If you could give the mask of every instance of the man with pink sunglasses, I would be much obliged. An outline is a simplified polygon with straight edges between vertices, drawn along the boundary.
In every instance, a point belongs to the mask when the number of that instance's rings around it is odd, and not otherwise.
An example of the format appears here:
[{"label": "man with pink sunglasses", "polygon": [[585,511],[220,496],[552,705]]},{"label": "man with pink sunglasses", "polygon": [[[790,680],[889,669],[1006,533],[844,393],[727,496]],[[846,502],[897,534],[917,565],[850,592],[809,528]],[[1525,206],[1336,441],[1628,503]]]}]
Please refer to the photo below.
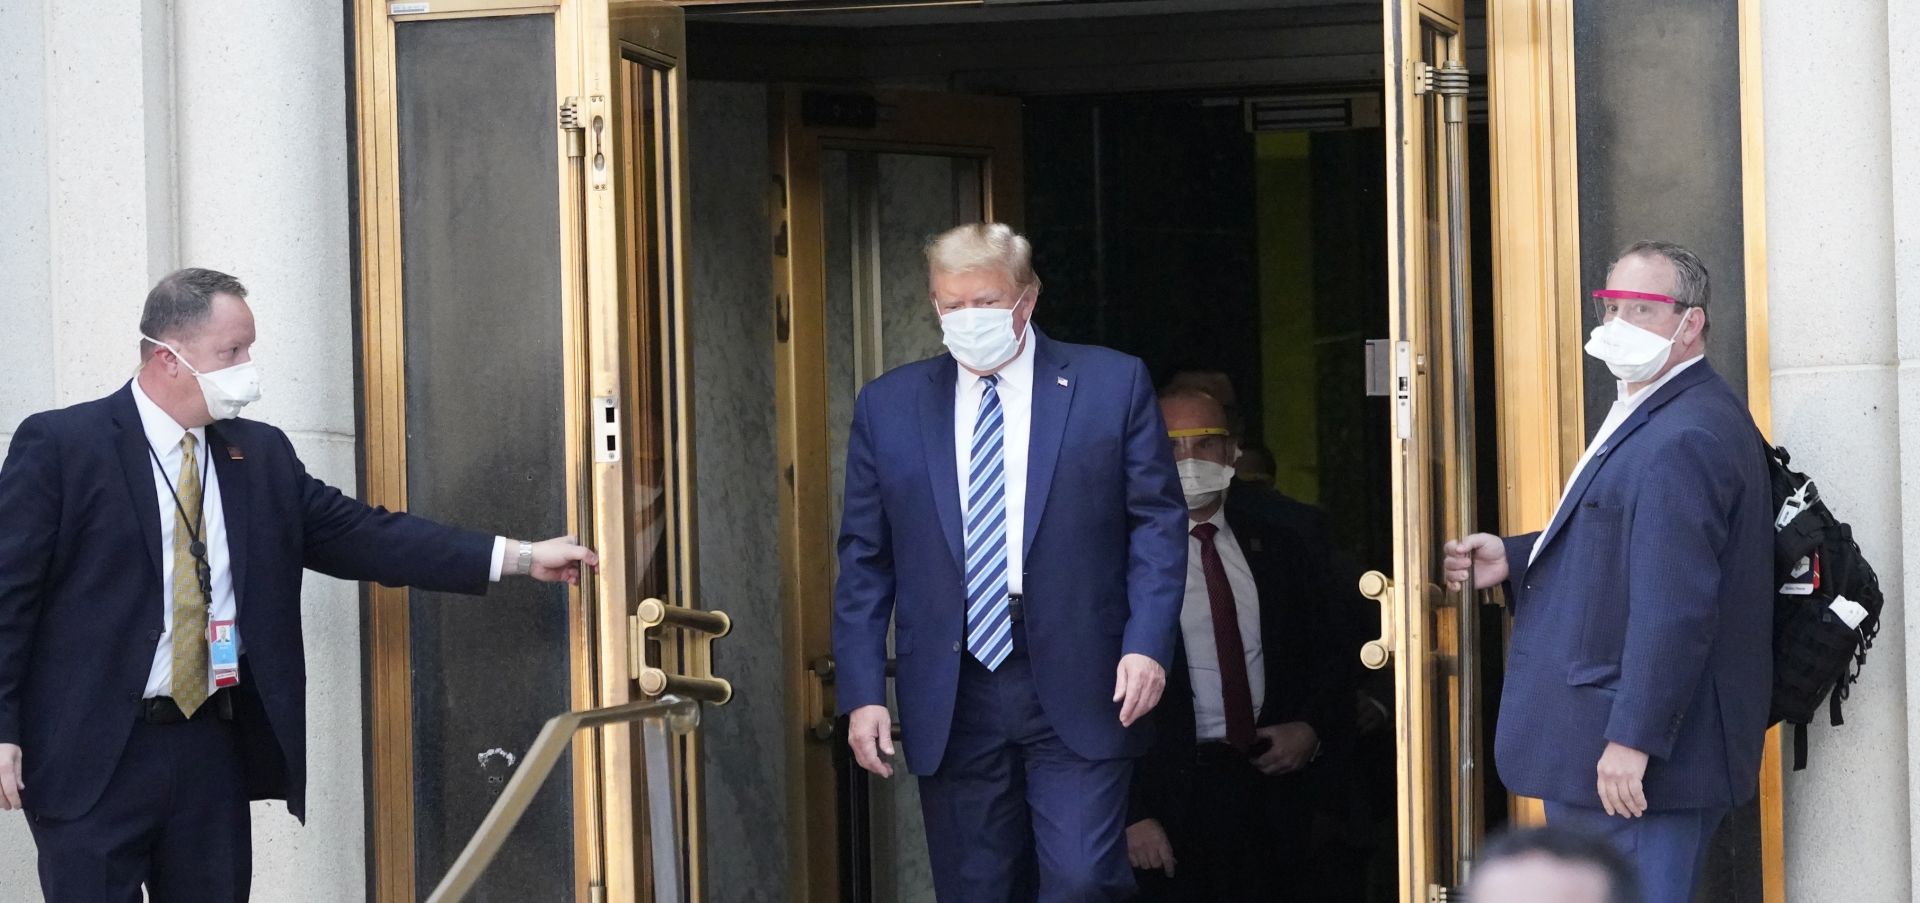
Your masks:
[{"label": "man with pink sunglasses", "polygon": [[1548,824],[1608,840],[1635,864],[1649,903],[1688,903],[1713,836],[1728,811],[1754,797],[1771,687],[1772,542],[1769,475],[1761,441],[1742,401],[1706,360],[1708,270],[1692,252],[1667,242],[1638,242],[1622,253],[1592,300],[1600,323],[1586,347],[1618,379],[1618,397],[1574,471],[1574,476],[1545,532],[1503,539],[1481,533],[1447,544],[1445,566],[1450,584],[1505,585],[1515,620],[1494,748],[1499,776],[1513,793],[1545,799]]}]

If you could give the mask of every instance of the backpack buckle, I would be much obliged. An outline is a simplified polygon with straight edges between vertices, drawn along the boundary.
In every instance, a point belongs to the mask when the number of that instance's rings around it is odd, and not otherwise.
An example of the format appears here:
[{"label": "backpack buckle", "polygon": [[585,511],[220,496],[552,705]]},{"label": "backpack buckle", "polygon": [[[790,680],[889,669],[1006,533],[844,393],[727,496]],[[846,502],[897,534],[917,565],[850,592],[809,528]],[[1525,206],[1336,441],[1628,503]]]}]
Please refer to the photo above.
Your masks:
[{"label": "backpack buckle", "polygon": [[1793,495],[1784,500],[1776,517],[1774,525],[1776,532],[1784,529],[1810,505],[1809,496],[1816,498],[1813,481],[1809,479],[1800,485]]}]

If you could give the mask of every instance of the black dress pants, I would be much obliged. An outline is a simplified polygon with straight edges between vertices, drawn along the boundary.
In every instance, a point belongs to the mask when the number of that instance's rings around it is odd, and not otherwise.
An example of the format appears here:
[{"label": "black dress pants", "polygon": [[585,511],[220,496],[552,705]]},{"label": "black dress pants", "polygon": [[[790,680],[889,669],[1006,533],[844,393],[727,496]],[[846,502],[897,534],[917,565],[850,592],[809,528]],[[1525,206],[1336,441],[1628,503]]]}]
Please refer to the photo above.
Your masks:
[{"label": "black dress pants", "polygon": [[141,903],[143,883],[150,903],[244,903],[248,897],[251,874],[250,822],[235,728],[230,721],[206,717],[169,724],[135,723],[121,759],[100,800],[86,814],[68,821],[29,816],[29,825],[38,850],[38,870],[46,903]]},{"label": "black dress pants", "polygon": [[1312,816],[1304,774],[1276,777],[1263,776],[1245,756],[1217,743],[1197,749],[1185,808],[1164,822],[1177,866],[1171,878],[1158,870],[1135,871],[1141,890],[1139,900],[1154,903],[1264,903],[1312,899],[1302,895]]}]

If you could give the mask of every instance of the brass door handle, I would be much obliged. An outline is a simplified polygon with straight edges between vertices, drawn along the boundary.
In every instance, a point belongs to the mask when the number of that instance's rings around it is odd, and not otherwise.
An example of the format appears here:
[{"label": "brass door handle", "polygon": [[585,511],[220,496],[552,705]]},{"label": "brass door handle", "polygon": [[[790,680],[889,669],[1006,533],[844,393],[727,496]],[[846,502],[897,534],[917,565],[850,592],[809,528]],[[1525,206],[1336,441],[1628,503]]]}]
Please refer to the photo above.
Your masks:
[{"label": "brass door handle", "polygon": [[1383,669],[1392,661],[1394,650],[1394,583],[1390,578],[1378,571],[1369,571],[1360,578],[1359,587],[1361,594],[1379,603],[1381,614],[1381,637],[1364,644],[1360,652],[1360,659],[1365,667],[1375,670]]},{"label": "brass door handle", "polygon": [[[629,656],[630,672],[644,695],[651,697],[674,695],[718,705],[730,701],[733,690],[730,682],[711,673],[712,641],[731,632],[731,620],[724,612],[704,610],[669,604],[658,598],[650,598],[641,602],[629,620]],[[690,646],[687,664],[698,673],[674,674],[645,663],[645,641],[663,629],[674,629],[683,633]]]},{"label": "brass door handle", "polygon": [[806,711],[812,715],[808,728],[815,738],[821,740],[830,740],[834,732],[836,719],[835,708],[829,689],[834,680],[836,665],[832,656],[823,656],[814,660],[808,667],[806,686]]}]

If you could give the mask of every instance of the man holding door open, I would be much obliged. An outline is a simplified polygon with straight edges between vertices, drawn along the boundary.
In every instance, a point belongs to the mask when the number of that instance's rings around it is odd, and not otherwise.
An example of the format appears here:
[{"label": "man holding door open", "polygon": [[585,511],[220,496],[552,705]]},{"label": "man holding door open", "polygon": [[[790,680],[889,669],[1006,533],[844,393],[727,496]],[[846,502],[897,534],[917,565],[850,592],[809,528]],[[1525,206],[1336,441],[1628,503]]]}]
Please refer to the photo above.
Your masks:
[{"label": "man holding door open", "polygon": [[1476,589],[1506,584],[1515,622],[1496,737],[1496,767],[1510,791],[1545,799],[1548,824],[1605,838],[1633,860],[1651,903],[1689,902],[1715,831],[1727,812],[1755,794],[1771,684],[1772,518],[1768,471],[1759,435],[1741,401],[1704,358],[1709,275],[1698,257],[1674,244],[1640,241],[1621,254],[1594,300],[1601,323],[1585,348],[1619,379],[1619,397],[1585,453],[1546,532],[1504,539],[1478,534],[1447,544],[1445,570],[1455,588],[1473,575]]}]

